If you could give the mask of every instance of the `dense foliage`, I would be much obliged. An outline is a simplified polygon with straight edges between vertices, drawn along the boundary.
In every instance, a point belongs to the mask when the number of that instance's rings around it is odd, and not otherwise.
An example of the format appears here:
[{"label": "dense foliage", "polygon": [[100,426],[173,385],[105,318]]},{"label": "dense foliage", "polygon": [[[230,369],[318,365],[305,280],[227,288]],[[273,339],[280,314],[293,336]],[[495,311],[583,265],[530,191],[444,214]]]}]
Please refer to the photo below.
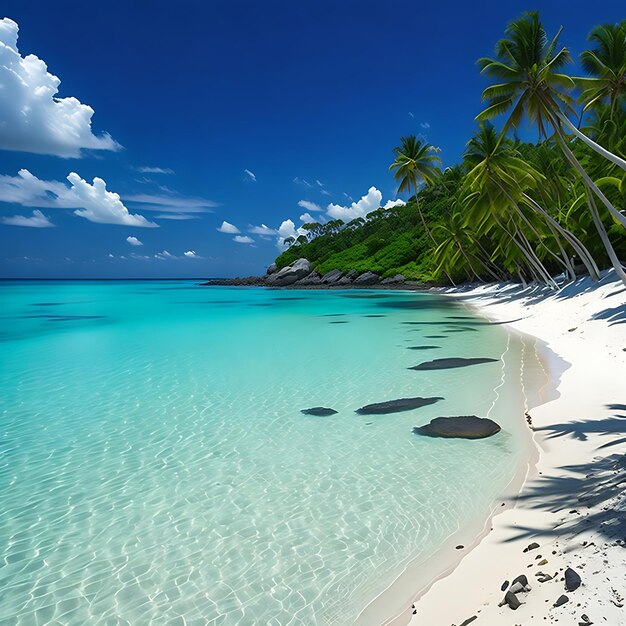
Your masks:
[{"label": "dense foliage", "polygon": [[[513,279],[536,280],[556,286],[552,276],[563,273],[572,279],[584,272],[598,279],[599,269],[611,265],[626,284],[626,275],[621,260],[626,258],[626,114],[626,22],[593,28],[589,38],[592,47],[580,56],[588,77],[570,77],[562,72],[570,60],[569,51],[558,43],[560,33],[548,40],[537,13],[529,13],[509,24],[492,57],[478,60],[482,73],[496,81],[482,93],[487,107],[477,118],[479,125],[458,166],[439,171],[436,149],[412,136],[402,138],[391,167],[400,189],[415,193],[407,205],[377,211],[344,225],[341,221],[306,225],[306,232],[278,257],[277,266],[282,267],[299,257],[307,257],[321,275],[333,269],[375,272],[385,277],[401,273],[409,279],[437,282]],[[535,124],[541,139],[537,144],[519,143],[514,132],[524,118]],[[498,133],[488,120],[506,114],[503,130]]]}]

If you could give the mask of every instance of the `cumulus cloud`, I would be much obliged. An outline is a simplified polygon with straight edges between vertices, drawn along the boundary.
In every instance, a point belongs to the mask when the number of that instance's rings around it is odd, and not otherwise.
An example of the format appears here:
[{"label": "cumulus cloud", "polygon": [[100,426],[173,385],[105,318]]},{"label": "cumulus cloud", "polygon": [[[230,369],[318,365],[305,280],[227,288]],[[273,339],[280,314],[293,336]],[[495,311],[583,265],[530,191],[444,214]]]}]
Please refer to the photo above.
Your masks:
[{"label": "cumulus cloud", "polygon": [[316,223],[318,220],[310,215],[309,213],[303,213],[299,218],[302,223]]},{"label": "cumulus cloud", "polygon": [[61,80],[48,71],[45,62],[32,54],[22,57],[18,48],[18,25],[11,19],[5,18],[0,21],[0,116],[0,149],[53,155],[67,158],[80,157],[82,149],[105,150],[118,150],[122,147],[106,133],[95,135],[91,128],[91,121],[94,111],[90,106],[83,104],[75,97],[56,97]]},{"label": "cumulus cloud", "polygon": [[193,250],[187,250],[189,251],[184,252],[183,256],[187,258],[194,259],[199,259],[203,258],[199,255]]},{"label": "cumulus cloud", "polygon": [[7,225],[27,227],[38,228],[46,228],[56,226],[39,210],[34,210],[32,216],[24,216],[20,215],[8,216],[0,218],[0,222]]},{"label": "cumulus cloud", "polygon": [[259,226],[251,226],[248,231],[252,234],[258,235],[264,237],[269,237],[273,236],[277,234],[277,230],[269,228],[266,224],[262,224]]},{"label": "cumulus cloud", "polygon": [[332,203],[328,205],[327,214],[334,219],[340,219],[347,223],[359,217],[364,217],[371,212],[379,208],[382,200],[382,193],[372,185],[368,191],[358,202],[354,202],[349,206],[343,206]]},{"label": "cumulus cloud", "polygon": [[170,168],[166,168],[146,166],[142,166],[137,168],[138,171],[143,173],[164,174],[174,174],[174,171]]},{"label": "cumulus cloud", "polygon": [[257,181],[256,175],[251,171],[248,169],[244,169],[244,173],[246,177],[246,179],[250,181],[255,182]]},{"label": "cumulus cloud", "polygon": [[240,233],[240,231],[237,227],[230,223],[226,221],[223,221],[221,226],[216,229],[220,232],[230,234],[236,234]]},{"label": "cumulus cloud", "polygon": [[298,206],[308,211],[317,212],[321,212],[324,210],[322,207],[315,203],[307,200],[301,200],[298,202]]},{"label": "cumulus cloud", "polygon": [[135,246],[143,246],[143,243],[137,238],[133,236],[129,236],[125,239],[130,245]]},{"label": "cumulus cloud", "polygon": [[296,229],[294,222],[290,218],[282,222],[278,230],[278,234],[276,244],[279,249],[283,249],[286,247],[285,240],[291,237],[296,238],[301,235],[306,235],[307,231],[301,228]]},{"label": "cumulus cloud", "polygon": [[403,206],[407,203],[401,199],[398,199],[394,200],[388,200],[385,204],[383,208],[388,209],[393,208],[397,206]]},{"label": "cumulus cloud", "polygon": [[96,223],[111,224],[141,227],[158,227],[155,223],[148,221],[140,214],[131,214],[121,200],[119,194],[107,190],[105,181],[97,176],[91,184],[72,171],[67,178],[71,187],[60,181],[47,181],[38,178],[25,169],[21,169],[16,177],[0,175],[0,201],[36,208],[74,209],[74,214]]},{"label": "cumulus cloud", "polygon": [[254,243],[254,239],[248,236],[244,236],[238,235],[233,238],[234,242],[245,244],[250,244]]}]

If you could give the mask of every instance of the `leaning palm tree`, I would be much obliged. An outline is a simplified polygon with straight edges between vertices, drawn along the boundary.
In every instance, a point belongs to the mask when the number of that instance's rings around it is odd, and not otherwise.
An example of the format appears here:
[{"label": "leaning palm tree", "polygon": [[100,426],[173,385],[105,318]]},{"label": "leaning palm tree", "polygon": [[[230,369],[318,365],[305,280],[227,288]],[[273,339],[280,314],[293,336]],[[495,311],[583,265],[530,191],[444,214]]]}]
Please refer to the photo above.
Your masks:
[{"label": "leaning palm tree", "polygon": [[537,125],[540,135],[547,136],[549,127],[553,128],[558,142],[567,159],[583,180],[587,191],[588,205],[596,228],[614,268],[622,281],[626,284],[626,273],[612,246],[596,205],[595,195],[604,205],[614,219],[626,227],[626,216],[616,209],[584,169],[570,148],[562,124],[593,149],[626,170],[626,161],[607,151],[583,134],[569,121],[568,114],[573,114],[573,99],[567,92],[575,86],[573,79],[559,71],[572,60],[566,47],[557,48],[561,29],[550,42],[536,12],[530,12],[512,22],[505,30],[506,37],[496,44],[496,59],[481,58],[478,62],[482,72],[499,81],[483,91],[483,99],[488,101],[488,107],[477,116],[477,120],[485,120],[510,111],[503,134],[510,128],[517,128],[525,116]]},{"label": "leaning palm tree", "polygon": [[394,178],[399,183],[398,192],[408,191],[409,195],[413,191],[420,218],[425,231],[434,243],[433,238],[421,210],[417,193],[420,182],[429,185],[434,183],[440,172],[438,166],[441,162],[436,149],[431,145],[418,139],[413,135],[401,137],[401,144],[393,149],[396,158],[388,169],[394,171]]}]

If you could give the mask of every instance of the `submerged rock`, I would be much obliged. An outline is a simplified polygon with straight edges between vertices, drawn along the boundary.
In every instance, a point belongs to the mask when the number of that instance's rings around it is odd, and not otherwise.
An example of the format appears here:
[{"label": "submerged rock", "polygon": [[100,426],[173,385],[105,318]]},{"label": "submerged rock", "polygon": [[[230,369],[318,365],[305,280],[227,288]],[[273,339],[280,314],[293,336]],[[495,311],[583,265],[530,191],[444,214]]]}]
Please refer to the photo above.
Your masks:
[{"label": "submerged rock", "polygon": [[306,415],[319,416],[328,416],[333,415],[337,413],[337,411],[331,408],[323,407],[314,407],[310,408],[301,410],[301,414],[302,413]]},{"label": "submerged rock", "polygon": [[407,368],[418,371],[425,371],[458,368],[487,363],[498,362],[500,361],[498,359],[488,358],[470,358],[453,357],[449,358],[441,358],[419,364],[419,365]]},{"label": "submerged rock", "polygon": [[412,431],[416,434],[432,437],[474,439],[479,439],[489,437],[498,433],[501,429],[499,425],[489,418],[482,418],[475,416],[457,416],[453,417],[440,417],[433,419],[430,423],[420,427],[415,427]]},{"label": "submerged rock", "polygon": [[405,398],[367,405],[357,409],[357,413],[362,415],[375,414],[386,414],[406,411],[433,404],[444,399],[441,397],[430,397],[426,398],[420,397]]},{"label": "submerged rock", "polygon": [[437,349],[441,348],[441,346],[433,345],[424,345],[420,346],[411,346],[407,347],[407,349],[414,350],[426,350]]}]

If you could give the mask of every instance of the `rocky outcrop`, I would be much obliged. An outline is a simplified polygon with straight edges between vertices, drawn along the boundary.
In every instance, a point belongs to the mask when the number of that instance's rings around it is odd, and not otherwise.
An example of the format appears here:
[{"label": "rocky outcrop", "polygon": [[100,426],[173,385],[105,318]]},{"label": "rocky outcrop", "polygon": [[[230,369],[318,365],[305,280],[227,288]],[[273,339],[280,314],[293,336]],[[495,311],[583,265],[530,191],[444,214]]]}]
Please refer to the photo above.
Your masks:
[{"label": "rocky outcrop", "polygon": [[310,263],[307,259],[301,258],[295,262],[268,276],[265,281],[267,285],[285,286],[290,285],[312,273],[312,268]]},{"label": "rocky outcrop", "polygon": [[321,285],[321,278],[318,273],[313,271],[309,274],[295,283],[297,285],[309,286],[316,285]]},{"label": "rocky outcrop", "polygon": [[268,266],[266,273],[268,275],[274,274],[278,269],[276,263],[273,263]]},{"label": "rocky outcrop", "polygon": [[322,276],[321,281],[324,284],[332,285],[338,281],[343,276],[343,272],[335,269],[328,272]]},{"label": "rocky outcrop", "polygon": [[380,276],[372,272],[367,271],[361,274],[355,278],[354,283],[361,286],[372,285],[376,284],[380,282]]},{"label": "rocky outcrop", "polygon": [[386,278],[381,281],[381,284],[386,285],[405,283],[405,279],[404,275],[400,274],[394,275],[396,276]]},{"label": "rocky outcrop", "polygon": [[474,416],[458,416],[456,417],[440,417],[433,419],[430,423],[420,427],[415,427],[412,431],[416,434],[432,437],[474,439],[479,439],[489,437],[498,433],[501,429],[499,425],[491,419]]}]

